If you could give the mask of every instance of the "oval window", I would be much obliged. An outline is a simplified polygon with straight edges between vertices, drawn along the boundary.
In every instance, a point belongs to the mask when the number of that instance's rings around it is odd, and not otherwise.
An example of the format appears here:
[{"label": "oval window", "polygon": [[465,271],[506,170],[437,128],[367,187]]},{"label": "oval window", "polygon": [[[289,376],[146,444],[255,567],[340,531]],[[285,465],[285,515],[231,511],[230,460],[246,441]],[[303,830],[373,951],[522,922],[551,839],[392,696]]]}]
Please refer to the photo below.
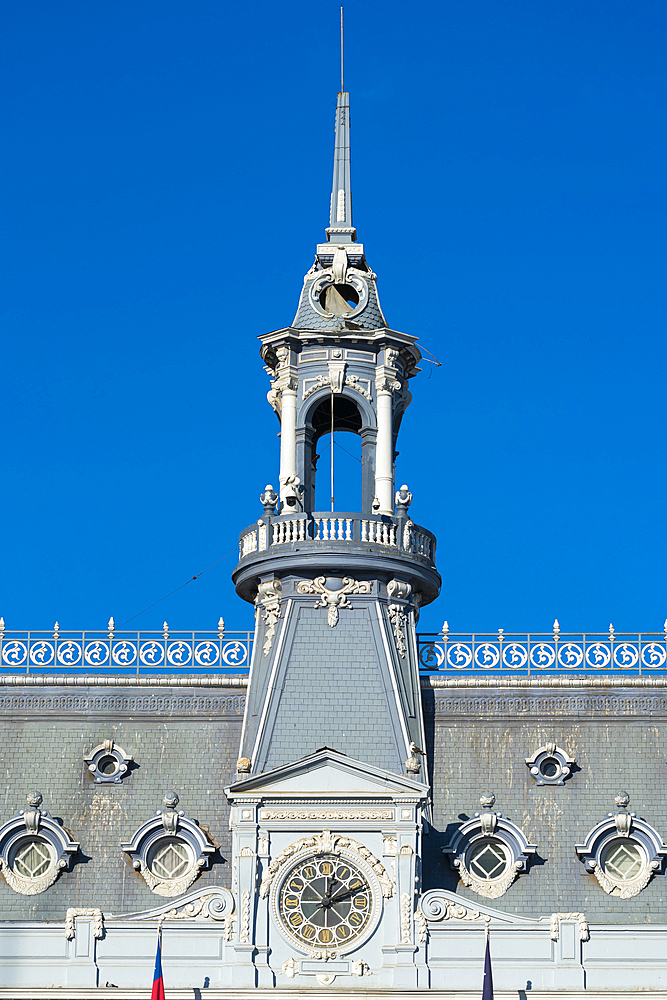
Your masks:
[{"label": "oval window", "polygon": [[182,878],[190,869],[192,865],[191,851],[184,841],[178,838],[163,838],[153,847],[149,857],[149,866],[154,877],[163,880]]},{"label": "oval window", "polygon": [[506,846],[500,841],[496,839],[488,839],[473,846],[469,853],[467,866],[470,872],[475,878],[486,881],[493,881],[503,876],[507,870],[511,861]]},{"label": "oval window", "polygon": [[645,859],[642,850],[636,842],[629,840],[617,840],[608,846],[604,853],[603,860],[603,868],[606,875],[617,882],[630,882],[640,876],[644,869]]}]

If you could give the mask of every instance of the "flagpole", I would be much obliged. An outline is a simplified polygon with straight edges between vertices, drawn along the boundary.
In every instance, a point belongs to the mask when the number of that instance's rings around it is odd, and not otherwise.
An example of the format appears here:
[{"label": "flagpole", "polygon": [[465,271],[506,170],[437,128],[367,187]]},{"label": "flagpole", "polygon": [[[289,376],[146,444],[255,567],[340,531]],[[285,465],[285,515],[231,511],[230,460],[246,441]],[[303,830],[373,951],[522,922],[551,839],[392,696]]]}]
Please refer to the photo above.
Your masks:
[{"label": "flagpole", "polygon": [[482,990],[482,1000],[494,1000],[492,971],[491,962],[489,938],[489,926],[490,922],[488,918],[485,921],[485,943],[484,968]]}]

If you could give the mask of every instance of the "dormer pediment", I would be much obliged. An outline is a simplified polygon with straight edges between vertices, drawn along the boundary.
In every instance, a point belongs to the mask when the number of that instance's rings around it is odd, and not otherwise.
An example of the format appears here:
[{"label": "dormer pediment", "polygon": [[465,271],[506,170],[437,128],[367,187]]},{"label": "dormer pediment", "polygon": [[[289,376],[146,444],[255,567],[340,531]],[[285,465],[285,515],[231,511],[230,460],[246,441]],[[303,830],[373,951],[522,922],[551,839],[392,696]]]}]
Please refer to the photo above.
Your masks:
[{"label": "dormer pediment", "polygon": [[268,772],[237,782],[224,790],[229,799],[255,797],[264,799],[333,797],[393,800],[426,800],[430,791],[427,785],[368,765],[327,747],[312,754]]}]

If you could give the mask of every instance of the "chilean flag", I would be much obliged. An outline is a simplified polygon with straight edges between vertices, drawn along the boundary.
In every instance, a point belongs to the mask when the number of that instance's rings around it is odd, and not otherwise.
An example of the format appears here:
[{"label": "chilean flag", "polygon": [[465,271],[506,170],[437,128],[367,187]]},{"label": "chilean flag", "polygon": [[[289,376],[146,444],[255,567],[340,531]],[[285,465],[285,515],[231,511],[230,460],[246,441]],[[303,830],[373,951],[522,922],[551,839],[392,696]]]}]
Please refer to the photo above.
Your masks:
[{"label": "chilean flag", "polygon": [[165,996],[161,960],[161,925],[159,925],[158,932],[156,958],[155,963],[154,978],[152,987],[151,1000],[165,1000]]}]

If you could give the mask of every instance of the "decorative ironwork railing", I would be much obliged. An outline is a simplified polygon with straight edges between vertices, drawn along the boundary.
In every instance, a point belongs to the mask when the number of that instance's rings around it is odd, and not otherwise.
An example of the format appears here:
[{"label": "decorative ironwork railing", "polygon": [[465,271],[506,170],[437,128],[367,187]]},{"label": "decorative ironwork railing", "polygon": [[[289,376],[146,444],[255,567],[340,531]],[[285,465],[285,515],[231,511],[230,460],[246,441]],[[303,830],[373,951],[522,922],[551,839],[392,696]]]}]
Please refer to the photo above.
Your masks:
[{"label": "decorative ironwork railing", "polygon": [[435,558],[436,538],[429,531],[407,518],[371,517],[365,518],[353,513],[316,513],[276,517],[266,516],[242,532],[239,543],[239,559],[277,546],[298,542],[355,542],[386,547],[416,555],[433,562]]},{"label": "decorative ironwork railing", "polygon": [[429,672],[466,673],[517,673],[527,675],[545,673],[596,673],[613,671],[638,674],[667,670],[667,621],[663,633],[617,633],[612,625],[607,633],[561,633],[557,621],[552,633],[506,633],[502,628],[496,633],[451,633],[446,626],[441,633],[421,633],[417,636],[420,671]]},{"label": "decorative ironwork railing", "polygon": [[0,668],[5,671],[27,673],[57,673],[88,672],[117,674],[182,673],[244,673],[248,670],[252,654],[253,632],[245,631],[177,631],[164,626],[163,631],[118,631],[110,627],[105,631],[61,631],[57,624],[52,631],[8,631],[0,618]]}]

